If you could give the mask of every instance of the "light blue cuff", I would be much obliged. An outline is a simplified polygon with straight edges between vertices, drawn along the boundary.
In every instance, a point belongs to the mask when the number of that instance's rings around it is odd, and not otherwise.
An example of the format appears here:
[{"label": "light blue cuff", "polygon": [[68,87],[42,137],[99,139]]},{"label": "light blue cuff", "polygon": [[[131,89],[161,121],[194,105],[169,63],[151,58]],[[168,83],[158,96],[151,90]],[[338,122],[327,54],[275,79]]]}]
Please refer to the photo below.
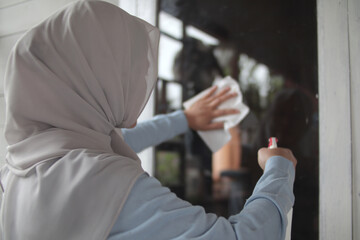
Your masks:
[{"label": "light blue cuff", "polygon": [[289,183],[291,183],[291,187],[294,181],[295,177],[295,169],[293,163],[289,160],[281,156],[274,156],[267,160],[264,173],[268,172],[269,171],[275,171],[273,170],[279,171],[283,171],[287,173],[289,177]]}]

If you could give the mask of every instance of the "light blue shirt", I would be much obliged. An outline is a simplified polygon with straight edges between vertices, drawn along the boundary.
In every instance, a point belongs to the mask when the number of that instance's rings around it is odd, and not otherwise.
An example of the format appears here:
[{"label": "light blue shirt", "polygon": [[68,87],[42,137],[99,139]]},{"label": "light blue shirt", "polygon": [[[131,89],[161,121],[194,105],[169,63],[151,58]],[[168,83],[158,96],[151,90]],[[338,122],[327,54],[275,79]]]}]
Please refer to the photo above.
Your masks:
[{"label": "light blue shirt", "polygon": [[[284,239],[287,223],[286,214],[294,203],[293,186],[295,171],[292,163],[284,158],[276,156],[271,158],[267,161],[264,174],[257,183],[252,195],[247,201],[242,211],[228,219],[210,213],[206,213],[202,207],[193,205],[176,197],[168,188],[162,186],[158,180],[145,174],[139,177],[132,190],[109,236],[108,240],[130,239],[134,240],[187,239],[246,239],[259,240],[264,239],[273,240]],[[160,143],[186,131],[188,127],[185,116],[181,110],[171,114],[158,116],[153,120],[141,123],[136,128],[124,130],[123,135],[126,142],[137,152],[149,146]]]},{"label": "light blue shirt", "polygon": [[179,110],[172,113],[164,115],[158,115],[151,119],[152,120],[142,122],[137,124],[135,128],[129,129],[122,129],[122,134],[125,141],[137,154],[146,148],[151,146],[155,146],[180,134],[185,133],[188,129],[188,123],[183,111]]}]

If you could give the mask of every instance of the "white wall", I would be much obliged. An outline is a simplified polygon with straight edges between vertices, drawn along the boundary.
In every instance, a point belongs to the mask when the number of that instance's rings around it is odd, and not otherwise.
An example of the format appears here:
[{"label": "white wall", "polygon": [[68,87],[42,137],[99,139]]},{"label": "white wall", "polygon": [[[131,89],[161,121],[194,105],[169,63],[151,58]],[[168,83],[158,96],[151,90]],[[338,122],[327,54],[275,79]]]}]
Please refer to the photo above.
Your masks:
[{"label": "white wall", "polygon": [[318,0],[318,39],[319,73],[320,147],[320,239],[329,240],[343,239],[341,240],[360,239],[359,221],[360,215],[359,211],[360,187],[359,183],[360,177],[360,151],[359,147],[360,135],[360,116],[359,112],[360,94],[360,73],[359,69],[360,59],[360,4],[358,0]]},{"label": "white wall", "polygon": [[349,0],[348,5],[349,37],[350,66],[351,103],[352,131],[352,152],[353,166],[352,164],[353,172],[353,210],[353,239],[360,239],[360,109],[360,67],[359,69],[360,63],[360,0]]}]

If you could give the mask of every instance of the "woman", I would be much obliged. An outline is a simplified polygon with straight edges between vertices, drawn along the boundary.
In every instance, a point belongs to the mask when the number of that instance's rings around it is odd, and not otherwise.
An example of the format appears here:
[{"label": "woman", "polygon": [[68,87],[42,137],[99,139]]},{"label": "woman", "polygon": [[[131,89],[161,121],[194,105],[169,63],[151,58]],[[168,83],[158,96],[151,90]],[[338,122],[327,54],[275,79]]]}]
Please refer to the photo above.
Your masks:
[{"label": "woman", "polygon": [[[278,185],[262,181],[243,213],[233,217],[230,221],[203,212],[201,208],[193,206],[177,198],[155,180],[144,173],[138,157],[121,135],[120,129],[133,127],[149,96],[156,81],[157,50],[159,33],[157,29],[110,4],[94,1],[81,1],[69,5],[26,33],[19,41],[11,53],[5,78],[5,87],[7,108],[5,135],[8,145],[7,165],[2,169],[1,178],[4,191],[1,209],[1,227],[4,240],[13,239],[39,240],[46,239],[184,239],[188,238],[217,239],[221,236],[229,239],[245,235],[250,239],[273,234],[276,238],[283,236],[286,223],[285,213],[293,203],[292,188],[294,168],[291,162],[282,157],[269,157],[275,155],[280,155],[296,162],[289,151],[282,149],[273,152],[263,151],[259,160],[263,168],[267,162],[264,180],[277,178]],[[201,101],[207,105],[212,102],[214,112],[219,101],[210,95]],[[187,129],[186,118],[191,126],[194,119],[188,112],[183,120]],[[219,127],[208,121],[207,128]],[[266,216],[258,218],[261,210]]]}]

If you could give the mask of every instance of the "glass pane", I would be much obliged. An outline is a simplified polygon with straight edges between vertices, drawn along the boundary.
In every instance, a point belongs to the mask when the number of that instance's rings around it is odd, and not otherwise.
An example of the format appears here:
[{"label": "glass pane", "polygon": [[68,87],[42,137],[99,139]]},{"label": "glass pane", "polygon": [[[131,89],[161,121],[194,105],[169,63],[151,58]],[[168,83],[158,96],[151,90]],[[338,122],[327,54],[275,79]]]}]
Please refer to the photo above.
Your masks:
[{"label": "glass pane", "polygon": [[[254,185],[263,172],[257,163],[257,149],[267,146],[268,138],[274,136],[279,139],[278,146],[291,149],[298,160],[294,187],[295,201],[292,226],[292,239],[318,239],[318,164],[319,160],[318,137],[318,97],[316,1],[257,1],[255,5],[252,0],[206,1],[165,0],[160,2],[161,11],[181,20],[186,30],[182,39],[182,47],[178,47],[167,61],[160,60],[159,71],[173,71],[170,79],[175,79],[181,83],[183,99],[175,101],[176,97],[171,94],[172,99],[177,105],[210,86],[215,77],[228,75],[237,80],[241,88],[245,103],[250,107],[250,113],[238,126],[231,130],[232,141],[214,155],[194,131],[190,131],[180,140],[186,151],[182,160],[186,163],[183,170],[184,178],[182,184],[186,194],[180,196],[193,203],[202,205],[208,212],[213,212],[226,217],[240,211],[246,198],[250,195]],[[161,44],[160,52],[169,50],[162,49]]]},{"label": "glass pane", "polygon": [[169,108],[173,110],[177,110],[182,108],[182,87],[181,85],[177,83],[170,82],[166,84],[167,90],[166,95],[167,101],[169,105]]},{"label": "glass pane", "polygon": [[157,164],[157,178],[164,184],[171,186],[180,184],[180,160],[181,162],[180,156],[177,152],[167,151],[163,151],[159,150],[156,154]]},{"label": "glass pane", "polygon": [[210,45],[217,45],[219,44],[219,40],[212,36],[192,26],[187,26],[186,28],[186,32],[187,36],[197,39],[201,41],[205,44]]},{"label": "glass pane", "polygon": [[168,80],[174,80],[173,65],[176,56],[180,51],[182,48],[182,43],[169,37],[162,34],[160,38],[159,53],[159,67],[159,77]]},{"label": "glass pane", "polygon": [[183,26],[182,21],[165,12],[161,11],[159,14],[159,28],[162,32],[166,33],[175,38],[180,39],[183,37],[183,32],[182,34],[183,28]]}]

